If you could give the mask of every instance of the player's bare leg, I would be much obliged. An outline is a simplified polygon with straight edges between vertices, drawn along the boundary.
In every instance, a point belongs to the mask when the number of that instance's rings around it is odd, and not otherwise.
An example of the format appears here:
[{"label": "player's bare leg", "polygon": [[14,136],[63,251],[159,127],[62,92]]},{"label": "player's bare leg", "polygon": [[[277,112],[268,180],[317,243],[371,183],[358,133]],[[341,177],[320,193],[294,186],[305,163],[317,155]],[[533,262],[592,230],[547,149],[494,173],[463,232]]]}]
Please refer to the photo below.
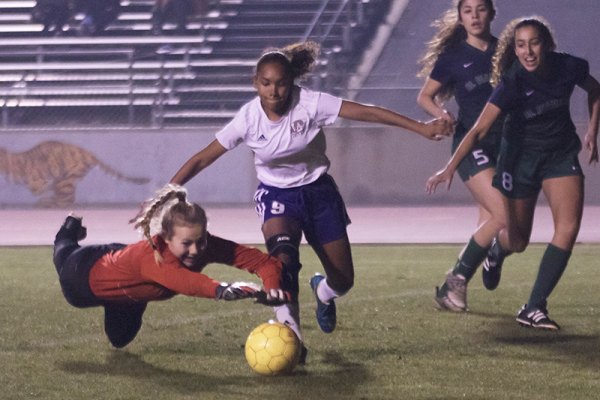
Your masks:
[{"label": "player's bare leg", "polygon": [[503,198],[500,192],[491,185],[494,169],[490,168],[480,172],[465,182],[473,197],[479,205],[479,219],[477,228],[472,236],[459,255],[454,267],[447,272],[444,283],[436,289],[434,298],[437,308],[444,310],[456,312],[464,312],[468,310],[467,301],[467,286],[479,266],[486,258],[490,244],[499,231],[503,228],[505,223]]},{"label": "player's bare leg", "polygon": [[[301,268],[301,264],[299,258],[299,247],[302,234],[300,227],[294,220],[282,217],[280,218],[271,218],[264,223],[262,229],[269,253],[273,256],[278,258],[283,264],[282,283],[282,288],[289,291],[292,295],[292,301],[285,305],[274,307],[274,311],[276,316],[277,321],[281,322],[289,326],[296,334],[301,342],[303,342],[303,337],[300,322],[300,315],[298,299],[299,288],[298,275]],[[303,354],[301,358],[302,363],[306,357],[306,351],[303,345]]]},{"label": "player's bare leg", "polygon": [[336,311],[334,299],[343,295],[351,289],[354,283],[354,270],[350,245],[347,236],[343,238],[323,245],[312,245],[323,266],[327,277],[317,274],[311,278],[310,283],[316,298],[317,304],[316,314],[317,320],[322,331],[326,333],[330,333],[335,329],[337,321]]}]

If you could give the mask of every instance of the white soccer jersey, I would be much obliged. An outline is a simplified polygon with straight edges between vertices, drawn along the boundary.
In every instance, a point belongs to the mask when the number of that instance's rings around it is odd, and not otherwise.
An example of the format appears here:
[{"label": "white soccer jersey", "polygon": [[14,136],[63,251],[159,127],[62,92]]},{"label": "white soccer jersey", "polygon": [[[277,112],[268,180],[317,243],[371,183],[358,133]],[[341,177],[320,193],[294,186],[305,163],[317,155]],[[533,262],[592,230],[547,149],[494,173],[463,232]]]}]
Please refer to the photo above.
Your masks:
[{"label": "white soccer jersey", "polygon": [[325,137],[321,128],[336,122],[342,103],[342,99],[328,94],[294,86],[292,90],[292,104],[287,114],[277,121],[270,121],[262,108],[259,96],[245,104],[228,124],[215,135],[219,143],[229,150],[243,142],[253,151],[257,176],[260,181],[267,185],[282,188],[298,187],[315,181],[329,170],[330,162],[325,153],[326,148]]}]

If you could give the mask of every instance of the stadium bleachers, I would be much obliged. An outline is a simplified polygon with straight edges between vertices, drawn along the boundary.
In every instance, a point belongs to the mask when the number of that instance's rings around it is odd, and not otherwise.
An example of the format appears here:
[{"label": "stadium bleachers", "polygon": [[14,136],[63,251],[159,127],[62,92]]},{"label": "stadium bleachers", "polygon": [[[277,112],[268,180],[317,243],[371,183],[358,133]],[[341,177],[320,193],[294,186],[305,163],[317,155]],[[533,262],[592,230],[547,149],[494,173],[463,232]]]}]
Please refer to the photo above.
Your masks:
[{"label": "stadium bleachers", "polygon": [[83,16],[75,14],[58,37],[43,37],[43,25],[31,22],[30,13],[36,2],[31,0],[0,1],[0,90],[1,128],[41,126],[56,124],[112,124],[174,126],[205,124],[221,124],[232,117],[239,106],[255,95],[250,79],[257,55],[266,47],[278,47],[302,40],[310,39],[320,41],[323,47],[323,58],[320,68],[314,75],[315,85],[335,68],[342,66],[349,70],[353,67],[349,54],[362,44],[370,29],[389,5],[389,0],[300,0],[293,2],[270,0],[219,0],[206,15],[188,19],[186,36],[174,35],[175,25],[166,21],[161,35],[152,35],[152,14],[153,0],[122,0],[120,16],[100,36],[82,37],[77,35],[77,27]]}]

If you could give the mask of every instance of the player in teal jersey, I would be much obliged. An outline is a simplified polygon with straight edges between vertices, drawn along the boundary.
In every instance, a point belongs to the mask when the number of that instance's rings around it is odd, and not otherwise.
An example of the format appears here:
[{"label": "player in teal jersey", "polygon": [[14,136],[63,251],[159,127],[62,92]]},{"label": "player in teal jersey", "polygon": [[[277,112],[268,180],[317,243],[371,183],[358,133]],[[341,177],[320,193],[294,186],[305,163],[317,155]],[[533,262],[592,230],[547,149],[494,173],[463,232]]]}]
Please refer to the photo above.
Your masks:
[{"label": "player in teal jersey", "polygon": [[567,54],[555,52],[555,42],[547,23],[540,17],[514,19],[502,33],[494,60],[492,83],[497,86],[476,123],[467,134],[446,166],[427,180],[426,190],[432,194],[439,183],[446,182],[450,186],[453,174],[461,160],[467,155],[472,147],[486,135],[493,123],[505,111],[507,115],[497,168],[492,185],[503,193],[505,211],[507,216],[506,227],[499,234],[499,247],[514,252],[523,252],[529,243],[535,208],[540,190],[544,193],[552,212],[554,223],[554,234],[541,260],[537,277],[528,301],[518,312],[517,321],[522,325],[542,329],[559,330],[559,325],[548,317],[547,300],[564,272],[578,234],[583,212],[584,178],[578,159],[581,143],[570,115],[569,104],[574,87],[578,86],[587,92],[590,116],[583,144],[589,154],[588,163],[598,163],[597,141],[600,111],[600,83],[590,75],[587,61]]},{"label": "player in teal jersey", "polygon": [[[496,49],[497,38],[492,35],[490,30],[496,11],[492,0],[455,0],[452,8],[446,11],[434,24],[439,30],[428,44],[427,50],[420,62],[422,68],[419,75],[427,78],[417,98],[418,104],[432,116],[443,118],[456,125],[452,149],[453,153],[464,136],[477,119],[493,90],[490,81],[493,55]],[[486,257],[496,235],[504,225],[504,217],[501,194],[491,184],[496,168],[496,163],[502,129],[502,118],[498,118],[489,134],[471,150],[459,165],[457,171],[479,207],[479,217],[477,228],[461,253],[453,269],[447,272],[444,284],[436,290],[435,300],[437,308],[458,312],[467,311],[466,286]],[[496,289],[500,276],[501,260],[496,259],[492,262],[484,262],[483,278],[487,289]],[[444,102],[453,95],[458,106],[458,118],[444,108]]]}]

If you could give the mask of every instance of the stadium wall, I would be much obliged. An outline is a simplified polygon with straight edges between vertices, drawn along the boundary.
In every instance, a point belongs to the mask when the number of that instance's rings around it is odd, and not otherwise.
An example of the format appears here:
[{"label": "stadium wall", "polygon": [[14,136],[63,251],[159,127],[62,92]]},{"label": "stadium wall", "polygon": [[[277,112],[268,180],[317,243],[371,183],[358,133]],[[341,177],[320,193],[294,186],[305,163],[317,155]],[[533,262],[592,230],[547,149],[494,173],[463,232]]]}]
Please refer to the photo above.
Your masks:
[{"label": "stadium wall", "polygon": [[[214,129],[181,130],[120,130],[4,132],[0,135],[3,144],[0,150],[0,208],[27,208],[31,207],[60,208],[134,205],[151,196],[154,191],[166,183],[184,161],[214,139]],[[471,204],[471,198],[457,177],[450,191],[440,188],[434,196],[424,194],[424,183],[429,175],[443,166],[449,155],[449,141],[432,142],[405,131],[384,127],[339,124],[326,129],[329,156],[332,162],[331,172],[348,204],[362,206],[452,205]],[[205,204],[250,204],[257,184],[251,151],[243,145],[226,154],[187,185],[194,199]],[[588,204],[600,205],[600,170],[588,165],[582,152],[582,164],[587,177],[586,200]]]}]

